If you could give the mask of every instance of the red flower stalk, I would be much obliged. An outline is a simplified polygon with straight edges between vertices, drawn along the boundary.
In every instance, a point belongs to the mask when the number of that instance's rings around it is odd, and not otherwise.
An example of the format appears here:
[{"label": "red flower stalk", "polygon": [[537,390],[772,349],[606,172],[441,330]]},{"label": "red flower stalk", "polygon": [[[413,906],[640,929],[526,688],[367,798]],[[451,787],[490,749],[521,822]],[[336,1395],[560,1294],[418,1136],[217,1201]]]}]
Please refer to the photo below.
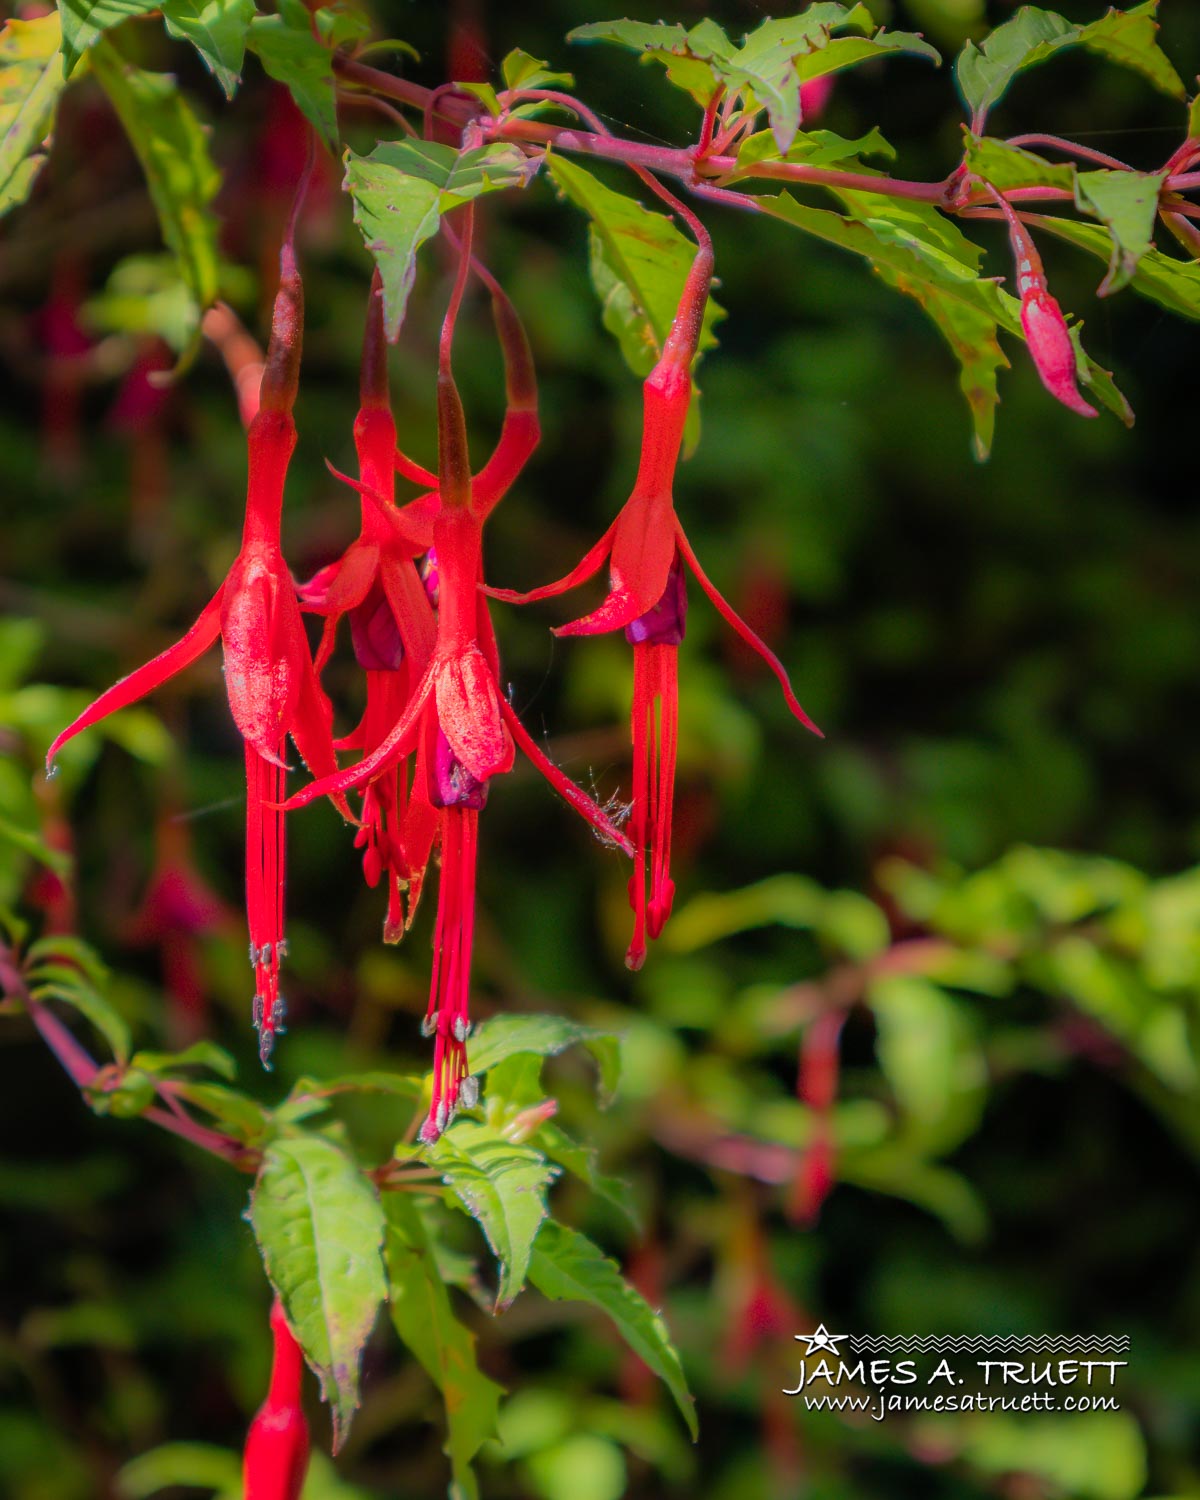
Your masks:
[{"label": "red flower stalk", "polygon": [[489,588],[492,597],[515,603],[529,603],[571,590],[592,577],[607,559],[611,590],[597,610],[554,631],[563,637],[623,630],[634,651],[634,692],[632,710],[634,784],[631,829],[635,850],[635,869],[628,888],[635,924],[625,963],[634,970],[644,963],[647,936],[657,938],[670,913],[675,888],[669,870],[678,719],[677,653],[687,625],[685,562],[721,615],[777,676],[792,714],[815,733],[821,734],[795,698],[784,666],[717,590],[699,564],[674,509],[673,483],[692,391],[691,369],[698,346],[713,268],[712,242],[702,224],[657,183],[649,182],[686,220],[700,244],[661,356],[643,384],[643,447],[633,491],[610,528],[567,577],[526,593]]},{"label": "red flower stalk", "polygon": [[467,1049],[479,812],[486,803],[489,779],[512,768],[515,741],[561,794],[589,820],[602,837],[632,854],[632,847],[601,809],[544,757],[527,734],[498,687],[500,661],[482,584],[482,523],[524,464],[536,439],[536,394],[527,346],[514,312],[487,275],[505,353],[510,409],[495,453],[476,477],[471,475],[464,414],[451,369],[453,331],[470,267],[471,211],[468,207],[457,275],[438,350],[438,487],[399,511],[399,523],[430,545],[436,558],[437,632],[433,653],[394,726],[355,766],[313,782],[290,799],[289,807],[368,785],[387,775],[400,759],[416,752],[411,806],[424,805],[435,822],[442,855],[431,991],[423,1031],[436,1037],[432,1105],[420,1136],[426,1143],[438,1139],[458,1105],[470,1108],[478,1098],[478,1083],[468,1074]]},{"label": "red flower stalk", "polygon": [[302,1352],[287,1323],[279,1298],[273,1304],[270,1321],[274,1344],[274,1354],[268,1395],[252,1421],[245,1444],[243,1468],[244,1500],[299,1500],[308,1466],[311,1440],[300,1400],[304,1362]]},{"label": "red flower stalk", "polygon": [[[279,547],[285,473],[297,440],[292,411],[298,384],[304,297],[293,248],[294,216],[280,252],[280,278],[258,412],[248,431],[249,477],[242,547],[220,589],[180,641],[106,691],[53,741],[48,754],[48,767],[64,742],[109,715],[132,704],[195,661],[221,637],[229,707],[244,741],[247,784],[246,851],[246,907],[256,988],[253,1011],[263,1065],[268,1068],[275,1035],[282,1027],[285,1006],[279,991],[279,964],[285,950],[284,921],[285,836],[282,809],[286,764],[282,756],[289,734],[306,765],[317,775],[335,772],[330,706],[314,671],[293,582]],[[349,817],[343,798],[338,807]]]},{"label": "red flower stalk", "polygon": [[1042,383],[1050,394],[1077,414],[1094,418],[1099,414],[1078,391],[1076,352],[1060,306],[1049,290],[1043,264],[1031,235],[1004,197],[993,188],[992,193],[1005,215],[1016,266],[1017,288],[1021,303],[1021,321],[1030,352]]}]

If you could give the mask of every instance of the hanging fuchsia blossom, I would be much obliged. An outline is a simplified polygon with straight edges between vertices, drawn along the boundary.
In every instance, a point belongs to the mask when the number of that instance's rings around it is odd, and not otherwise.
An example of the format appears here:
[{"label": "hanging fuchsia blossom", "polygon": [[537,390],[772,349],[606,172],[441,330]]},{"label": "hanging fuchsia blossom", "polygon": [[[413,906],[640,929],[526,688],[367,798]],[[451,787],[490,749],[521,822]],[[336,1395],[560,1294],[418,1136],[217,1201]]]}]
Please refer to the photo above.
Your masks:
[{"label": "hanging fuchsia blossom", "polygon": [[287,1323],[281,1303],[276,1299],[269,1319],[275,1346],[268,1395],[256,1414],[246,1437],[243,1462],[243,1500],[299,1500],[309,1464],[310,1434],[300,1401],[304,1363],[302,1352]]},{"label": "hanging fuchsia blossom", "polygon": [[298,384],[303,320],[303,292],[289,230],[280,254],[280,278],[258,412],[247,431],[249,475],[242,546],[222,586],[181,641],[107,690],[53,741],[48,754],[48,766],[65,742],[109,715],[132,704],[194,662],[221,637],[229,708],[244,742],[247,785],[246,848],[246,897],[251,963],[255,971],[254,1022],[260,1034],[260,1057],[268,1068],[275,1035],[282,1027],[285,1006],[279,991],[279,964],[287,945],[284,936],[285,835],[283,813],[286,739],[290,736],[306,765],[317,775],[335,772],[330,706],[314,670],[293,583],[279,546],[285,476],[297,440],[292,411]]},{"label": "hanging fuchsia blossom", "polygon": [[678,648],[685,634],[687,605],[685,563],[731,628],[768,664],[779,681],[790,710],[809,730],[821,734],[796,698],[781,662],[716,589],[699,564],[674,509],[673,483],[692,391],[691,371],[700,336],[713,267],[711,242],[701,223],[680,206],[700,245],[660,359],[645,380],[642,451],[633,491],[608,531],[565,578],[525,593],[489,588],[492,597],[516,603],[529,603],[571,590],[588,580],[608,560],[610,591],[597,610],[554,631],[559,636],[585,635],[623,629],[634,653],[634,683],[631,722],[633,749],[633,802],[630,827],[635,849],[635,868],[628,888],[635,926],[625,961],[632,970],[642,967],[648,938],[657,938],[670,913],[674,894],[670,863],[678,716]]},{"label": "hanging fuchsia blossom", "polygon": [[[505,351],[509,409],[495,454],[476,477],[471,475],[464,412],[451,369],[451,349],[456,318],[470,268],[471,216],[468,208],[457,277],[442,332],[439,355],[437,488],[394,513],[394,526],[432,549],[436,568],[437,623],[434,650],[393,727],[355,766],[315,781],[291,798],[288,807],[374,785],[408,755],[416,755],[410,805],[427,809],[435,822],[441,860],[431,991],[423,1031],[435,1038],[433,1100],[420,1138],[431,1143],[442,1133],[457,1107],[472,1107],[478,1098],[478,1084],[469,1072],[467,1052],[479,813],[486,804],[491,778],[512,768],[516,744],[605,840],[632,854],[632,846],[607,815],[542,755],[499,689],[499,656],[482,583],[482,523],[524,465],[537,439],[536,394],[527,346],[515,314],[486,274]],[[389,515],[385,498],[371,497],[380,514]],[[424,474],[400,455],[401,471]]]},{"label": "hanging fuchsia blossom", "polygon": [[992,190],[1004,213],[1016,265],[1017,289],[1021,304],[1021,321],[1031,355],[1043,384],[1050,394],[1077,414],[1094,418],[1099,414],[1078,391],[1076,351],[1060,306],[1049,290],[1042,260],[1030,233],[1004,197]]}]

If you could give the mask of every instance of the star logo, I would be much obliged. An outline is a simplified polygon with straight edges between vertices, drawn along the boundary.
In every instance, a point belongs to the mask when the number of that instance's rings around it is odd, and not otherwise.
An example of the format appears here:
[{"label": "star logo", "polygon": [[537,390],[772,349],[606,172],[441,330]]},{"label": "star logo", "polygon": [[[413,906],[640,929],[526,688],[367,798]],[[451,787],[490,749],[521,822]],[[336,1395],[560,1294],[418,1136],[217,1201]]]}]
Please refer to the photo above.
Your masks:
[{"label": "star logo", "polygon": [[794,1336],[796,1341],[807,1342],[806,1357],[819,1352],[827,1352],[835,1357],[839,1357],[838,1343],[849,1336],[845,1334],[831,1334],[822,1322],[812,1334],[800,1334]]}]

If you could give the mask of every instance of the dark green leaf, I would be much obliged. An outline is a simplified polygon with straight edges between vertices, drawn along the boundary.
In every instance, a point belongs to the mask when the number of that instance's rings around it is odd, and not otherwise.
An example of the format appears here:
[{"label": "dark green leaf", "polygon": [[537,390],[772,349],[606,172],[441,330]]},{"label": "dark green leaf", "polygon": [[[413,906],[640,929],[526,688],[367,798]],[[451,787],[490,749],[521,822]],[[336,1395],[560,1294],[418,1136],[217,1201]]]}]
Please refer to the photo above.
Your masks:
[{"label": "dark green leaf", "polygon": [[48,15],[28,20],[8,19],[0,32],[0,216],[26,199],[46,157],[44,145],[52,131],[57,100],[64,86],[64,67],[58,62],[61,36],[58,15]]},{"label": "dark green leaf", "polygon": [[547,1014],[497,1015],[482,1023],[474,1033],[469,1044],[469,1060],[472,1071],[481,1075],[505,1059],[520,1053],[533,1053],[544,1057],[558,1054],[573,1045],[582,1044],[591,1051],[599,1070],[601,1097],[606,1100],[612,1097],[618,1087],[620,1072],[620,1054],[619,1039],[614,1033],[572,1022],[563,1017]]},{"label": "dark green leaf", "polygon": [[196,1067],[203,1068],[215,1073],[227,1081],[231,1081],[236,1075],[236,1063],[230,1054],[211,1040],[203,1039],[179,1052],[171,1053],[140,1051],[132,1058],[132,1066],[157,1074],[172,1074],[181,1069]]},{"label": "dark green leaf", "polygon": [[106,31],[128,19],[145,15],[159,8],[160,0],[57,0],[62,32],[62,65],[64,78],[69,77],[81,57]]},{"label": "dark green leaf", "polygon": [[500,67],[506,89],[551,89],[558,90],[569,89],[574,86],[574,77],[569,73],[552,71],[546,61],[538,59],[518,47],[506,55]]},{"label": "dark green leaf", "polygon": [[91,48],[92,68],[109,97],[143,168],[165,241],[179,265],[180,275],[194,303],[194,322],[215,299],[218,289],[217,225],[209,206],[220,184],[220,176],[210,156],[205,132],[170,75],[145,72],[125,60],[111,39],[102,39]]},{"label": "dark green leaf", "polygon": [[553,1122],[546,1122],[538,1131],[534,1138],[538,1147],[553,1161],[578,1178],[620,1213],[634,1232],[641,1232],[640,1218],[628,1184],[622,1180],[603,1173],[599,1170],[597,1154],[595,1150],[574,1140]]},{"label": "dark green leaf", "polygon": [[[1182,316],[1200,321],[1200,262],[1176,260],[1154,248],[1141,256],[1130,282],[1131,287],[1140,294]],[[1111,238],[1101,226],[1047,215],[1030,217],[1029,223],[1107,261],[1111,258]]]},{"label": "dark green leaf", "polygon": [[313,126],[330,150],[336,153],[339,146],[331,49],[313,34],[311,14],[301,0],[279,0],[279,14],[253,17],[247,35],[247,45],[256,53],[268,75],[288,88],[297,106]]},{"label": "dark green leaf", "polygon": [[880,156],[890,160],[897,154],[876,127],[856,140],[846,139],[829,130],[799,132],[786,153],[781,153],[773,133],[769,131],[758,132],[744,141],[738,151],[737,160],[739,172],[748,171],[760,162],[781,160],[821,167],[853,167],[865,156]]},{"label": "dark green leaf", "polygon": [[1112,249],[1108,273],[1099,289],[1099,295],[1105,296],[1126,286],[1131,282],[1141,259],[1151,248],[1161,192],[1167,176],[1165,172],[1147,175],[1122,169],[1079,172],[1076,185],[1076,201],[1079,208],[1101,220],[1111,235]]},{"label": "dark green leaf", "polygon": [[191,42],[228,98],[233,98],[240,80],[249,24],[255,13],[255,0],[161,0],[161,7],[167,30],[173,37]]},{"label": "dark green leaf", "polygon": [[1075,187],[1075,168],[1073,164],[1052,163],[1031,152],[990,137],[979,137],[966,132],[964,162],[969,171],[1000,191],[1033,186],[1047,186],[1073,192]]},{"label": "dark green leaf", "polygon": [[340,1448],[359,1402],[359,1359],[387,1290],[382,1254],[384,1219],[378,1196],[353,1161],[328,1139],[313,1136],[275,1141],[267,1150],[251,1198],[250,1216],[268,1275],[285,1308],[289,1323],[321,1385],[323,1394],[333,1410],[333,1450]]},{"label": "dark green leaf", "polygon": [[[795,17],[766,21],[737,47],[715,22],[704,20],[687,32],[682,26],[624,21],[595,23],[572,30],[568,40],[602,40],[630,48],[665,65],[670,80],[705,105],[721,86],[731,95],[739,95],[752,113],[765,108],[779,150],[786,153],[800,125],[800,83],[891,51],[911,52],[941,62],[938,52],[918,35],[878,30],[865,4],[847,6],[820,0]],[[834,31],[858,31],[866,35],[834,38]]]},{"label": "dark green leaf", "polygon": [[[578,164],[553,154],[547,164],[557,187],[589,216],[592,225],[591,254],[592,278],[602,302],[604,326],[617,338],[629,367],[643,378],[657,361],[677,310],[687,276],[696,255],[696,247],[666,215],[646,210],[634,199],[609,188]],[[715,345],[712,327],[725,314],[710,296],[697,354]]]},{"label": "dark green leaf", "polygon": [[210,1115],[224,1132],[249,1145],[258,1145],[264,1140],[271,1126],[271,1116],[258,1102],[239,1092],[214,1083],[179,1079],[173,1082],[174,1092],[179,1098]]},{"label": "dark green leaf", "polygon": [[1010,20],[995,28],[981,47],[968,41],[956,63],[956,78],[972,118],[972,128],[980,133],[989,110],[998,102],[1018,73],[1043,61],[1064,48],[1079,45],[1143,74],[1155,87],[1179,99],[1185,98],[1185,89],[1175,69],[1157,45],[1156,0],[1150,0],[1127,12],[1110,10],[1104,17],[1087,25],[1074,25],[1056,13],[1025,5]]},{"label": "dark green leaf", "polygon": [[123,1065],[129,1060],[130,1034],[128,1025],[107,1000],[78,975],[73,982],[50,981],[31,985],[30,992],[32,1000],[43,1003],[52,1000],[57,1000],[70,1006],[84,1016],[107,1041],[116,1061]]},{"label": "dark green leaf", "polygon": [[[964,367],[963,389],[978,385],[975,411],[977,448],[985,450],[995,403],[995,373],[1004,361],[991,346],[997,327],[1023,339],[1019,302],[990,279],[980,277],[976,265],[964,261],[957,228],[944,221],[929,223],[917,205],[892,203],[872,194],[842,193],[847,202],[855,202],[862,217],[844,216],[800,204],[788,195],[758,198],[761,207],[821,238],[866,257],[885,281],[918,300],[951,341],[957,355],[968,355],[969,365]],[[1078,347],[1078,331],[1074,329],[1079,377],[1097,399],[1128,425],[1133,415],[1109,376]],[[983,350],[977,359],[971,350]]]},{"label": "dark green leaf", "polygon": [[488,191],[525,185],[531,167],[518,147],[499,144],[460,152],[449,146],[424,141],[404,140],[380,144],[365,157],[348,150],[345,185],[354,200],[354,216],[383,279],[386,334],[393,341],[398,335],[413,282],[419,248],[438,231],[442,214]]},{"label": "dark green leaf", "polygon": [[501,1387],[479,1371],[475,1337],[454,1315],[447,1287],[439,1271],[431,1237],[415,1204],[405,1193],[389,1193],[385,1199],[386,1236],[385,1255],[389,1286],[389,1312],[396,1332],[443,1394],[447,1427],[446,1453],[451,1460],[454,1480],[465,1500],[473,1500],[479,1491],[470,1464],[482,1444],[495,1435]]},{"label": "dark green leaf", "polygon": [[544,1224],[533,1250],[529,1270],[530,1280],[546,1296],[554,1300],[582,1301],[602,1309],[611,1319],[626,1343],[668,1387],[694,1439],[698,1433],[694,1402],[688,1390],[678,1353],[672,1344],[664,1322],[639,1293],[625,1281],[616,1265],[582,1234],[551,1219]]},{"label": "dark green leaf", "polygon": [[496,1307],[507,1307],[524,1286],[532,1244],[546,1215],[545,1192],[558,1175],[558,1169],[528,1145],[515,1145],[489,1127],[461,1119],[433,1145],[424,1149],[424,1159],[442,1174],[442,1179],[464,1210],[478,1221],[501,1267]]}]

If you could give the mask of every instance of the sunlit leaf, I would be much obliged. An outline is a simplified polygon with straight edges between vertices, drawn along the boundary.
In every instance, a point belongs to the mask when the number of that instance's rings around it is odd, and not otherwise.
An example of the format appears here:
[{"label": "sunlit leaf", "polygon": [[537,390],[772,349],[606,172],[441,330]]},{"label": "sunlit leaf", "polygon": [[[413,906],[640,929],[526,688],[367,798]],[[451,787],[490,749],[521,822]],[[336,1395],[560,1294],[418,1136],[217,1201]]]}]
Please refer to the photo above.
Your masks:
[{"label": "sunlit leaf", "polygon": [[[1141,256],[1129,282],[1133,290],[1164,307],[1189,319],[1200,320],[1200,262],[1179,260],[1152,248]],[[1057,216],[1031,216],[1029,223],[1106,261],[1111,260],[1112,242],[1109,233],[1099,225]]]},{"label": "sunlit leaf", "polygon": [[313,34],[312,16],[302,0],[279,0],[278,13],[270,15],[257,15],[251,20],[247,34],[247,45],[256,53],[268,75],[288,88],[296,105],[331,151],[337,152],[339,143],[331,49]]},{"label": "sunlit leaf", "polygon": [[558,1175],[558,1168],[530,1146],[512,1144],[492,1129],[468,1120],[460,1120],[434,1144],[424,1149],[424,1159],[441,1173],[442,1179],[464,1210],[477,1220],[501,1267],[496,1307],[507,1308],[525,1284],[532,1244],[547,1213],[545,1193]]},{"label": "sunlit leaf", "polygon": [[601,1097],[605,1101],[615,1094],[620,1078],[620,1046],[618,1036],[612,1032],[575,1023],[566,1018],[550,1014],[511,1014],[492,1017],[477,1028],[469,1042],[469,1061],[473,1072],[482,1074],[506,1059],[520,1053],[533,1053],[544,1057],[556,1055],[577,1043],[587,1047],[595,1059],[599,1073]]},{"label": "sunlit leaf", "polygon": [[52,14],[28,20],[9,18],[0,31],[0,216],[26,199],[46,159],[45,145],[53,128],[55,109],[64,85],[64,72],[59,60],[61,36],[58,15]]},{"label": "sunlit leaf", "polygon": [[64,77],[70,76],[83,53],[93,46],[104,33],[127,19],[145,15],[159,8],[160,0],[57,0],[62,36],[62,64]]},{"label": "sunlit leaf", "polygon": [[415,275],[418,250],[438,231],[442,214],[489,191],[521,186],[527,181],[531,165],[516,146],[497,144],[462,152],[435,142],[403,140],[378,144],[368,156],[347,151],[345,187],[354,200],[354,218],[382,276],[387,337],[394,340],[398,335]]},{"label": "sunlit leaf", "polygon": [[255,13],[255,0],[161,0],[161,7],[167,31],[176,38],[190,42],[196,49],[227,97],[232,99],[240,82],[249,24]]},{"label": "sunlit leaf", "polygon": [[111,39],[102,39],[91,48],[91,66],[112,103],[143,168],[165,242],[176,258],[182,279],[194,303],[196,325],[200,314],[214,301],[218,290],[217,222],[209,207],[221,182],[210,155],[204,130],[170,75],[146,72],[125,60]]},{"label": "sunlit leaf", "polygon": [[384,1219],[378,1197],[354,1162],[327,1138],[308,1136],[275,1141],[268,1149],[251,1196],[250,1216],[270,1281],[281,1298],[291,1326],[332,1408],[334,1450],[343,1443],[359,1400],[359,1365],[363,1347],[387,1293],[382,1254]]},{"label": "sunlit leaf", "polygon": [[584,1235],[551,1219],[544,1224],[534,1247],[529,1270],[531,1282],[550,1299],[586,1302],[606,1312],[627,1345],[668,1387],[694,1439],[699,1433],[694,1402],[688,1390],[682,1366],[663,1319],[622,1276],[617,1265]]},{"label": "sunlit leaf", "polygon": [[1157,45],[1157,0],[1148,0],[1126,12],[1111,9],[1103,18],[1086,25],[1074,25],[1057,13],[1025,5],[1010,20],[996,27],[980,46],[968,40],[955,65],[957,83],[971,114],[973,130],[981,132],[988,112],[1002,97],[1019,72],[1044,61],[1065,48],[1079,45],[1143,74],[1157,89],[1182,100],[1186,91],[1175,69]]},{"label": "sunlit leaf", "polygon": [[1121,170],[1099,170],[1079,173],[1076,185],[1076,200],[1079,208],[1101,220],[1111,236],[1112,247],[1109,271],[1098,290],[1102,297],[1127,286],[1134,277],[1140,260],[1151,248],[1161,192],[1167,176],[1165,172],[1145,174]]}]

